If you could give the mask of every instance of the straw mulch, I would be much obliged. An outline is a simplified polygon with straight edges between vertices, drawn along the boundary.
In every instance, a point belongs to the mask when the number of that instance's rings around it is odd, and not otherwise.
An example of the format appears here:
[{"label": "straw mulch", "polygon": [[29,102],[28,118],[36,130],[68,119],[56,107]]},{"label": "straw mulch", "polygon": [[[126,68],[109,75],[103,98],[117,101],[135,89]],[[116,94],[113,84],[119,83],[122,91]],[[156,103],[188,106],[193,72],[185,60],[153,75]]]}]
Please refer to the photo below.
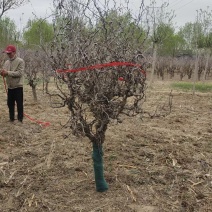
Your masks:
[{"label": "straw mulch", "polygon": [[54,108],[49,107],[48,97],[38,88],[39,101],[34,104],[29,87],[25,89],[25,112],[36,120],[48,121],[52,124],[45,128],[25,118],[23,124],[12,124],[8,122],[8,110],[6,104],[6,97],[4,92],[0,93],[1,104],[0,109],[0,212],[18,211],[39,212],[44,211],[65,212],[78,211],[91,212],[109,211],[114,212],[135,211],[139,212],[180,211],[211,211],[212,205],[212,99],[211,93],[193,95],[189,92],[173,91],[172,112],[168,114],[168,100],[171,88],[169,82],[155,82],[154,87],[147,91],[147,99],[143,106],[145,114],[141,117],[131,118],[122,118],[122,123],[114,123],[109,126],[104,147],[104,159],[105,177],[109,185],[109,191],[102,193],[95,192],[95,186],[91,154],[91,144],[87,138],[78,138],[70,134],[69,128],[62,127],[69,118],[69,112],[67,108]]}]

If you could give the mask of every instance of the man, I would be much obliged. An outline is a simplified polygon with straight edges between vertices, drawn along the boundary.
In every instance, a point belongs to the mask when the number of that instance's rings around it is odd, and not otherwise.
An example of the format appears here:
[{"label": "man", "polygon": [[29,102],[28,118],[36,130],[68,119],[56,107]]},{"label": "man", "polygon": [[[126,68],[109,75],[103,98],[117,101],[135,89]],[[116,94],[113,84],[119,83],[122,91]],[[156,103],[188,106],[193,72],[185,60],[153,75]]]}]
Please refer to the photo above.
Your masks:
[{"label": "man", "polygon": [[17,118],[19,122],[23,122],[23,80],[25,64],[24,60],[16,56],[16,47],[12,45],[8,45],[4,51],[2,52],[6,53],[9,59],[4,63],[3,70],[0,71],[1,76],[6,77],[6,79],[8,90],[8,95],[7,102],[9,110],[9,117],[11,122],[14,122],[15,118],[15,102],[17,106],[17,114],[18,112]]}]

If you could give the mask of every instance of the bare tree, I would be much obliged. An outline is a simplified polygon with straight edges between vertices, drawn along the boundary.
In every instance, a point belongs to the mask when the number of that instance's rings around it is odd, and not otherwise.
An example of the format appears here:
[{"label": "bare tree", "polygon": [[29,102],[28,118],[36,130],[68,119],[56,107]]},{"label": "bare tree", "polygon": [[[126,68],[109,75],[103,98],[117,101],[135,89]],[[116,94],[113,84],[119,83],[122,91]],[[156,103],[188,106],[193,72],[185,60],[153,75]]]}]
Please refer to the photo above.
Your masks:
[{"label": "bare tree", "polygon": [[[86,4],[81,4],[76,1],[63,1],[55,0],[56,15],[54,24],[55,34],[55,39],[51,46],[50,56],[52,60],[52,67],[56,72],[55,80],[59,93],[50,94],[53,102],[54,97],[60,97],[63,101],[62,106],[67,105],[71,113],[70,119],[67,124],[71,129],[73,134],[79,136],[87,136],[92,143],[93,151],[92,155],[94,168],[96,187],[97,191],[102,192],[107,190],[108,186],[104,177],[103,166],[103,144],[105,140],[105,133],[112,119],[120,122],[120,118],[127,116],[135,116],[142,112],[142,104],[144,100],[146,84],[145,83],[146,77],[143,69],[145,58],[142,52],[143,43],[145,39],[144,32],[141,27],[141,17],[143,1],[142,0],[140,14],[135,18],[133,18],[128,7],[117,6],[114,1],[112,6],[108,2],[104,6],[97,1],[90,1]],[[67,86],[64,89],[64,82]],[[123,11],[125,7],[127,10]]]},{"label": "bare tree", "polygon": [[206,63],[203,65],[202,63],[201,66],[202,70],[201,69],[198,77],[200,81],[201,73],[202,72],[203,72],[203,74],[202,78],[204,82],[206,79],[206,74],[208,69],[210,57],[211,57],[212,37],[212,23],[211,25],[212,17],[212,12],[208,7],[205,11],[200,9],[197,15],[199,15],[197,21],[201,24],[202,32],[202,33],[199,39],[199,48],[202,48],[204,55],[206,58],[207,59],[203,62]]},{"label": "bare tree", "polygon": [[1,18],[4,14],[6,12],[9,10],[18,8],[19,7],[28,2],[28,0],[1,0],[0,3],[0,20]]},{"label": "bare tree", "polygon": [[[40,50],[26,50],[28,51],[24,52],[23,58],[25,61],[25,75],[28,82],[28,85],[32,88],[32,92],[34,101],[37,101],[37,90],[36,90],[38,82],[39,82],[41,78],[41,74],[44,74],[42,73],[46,71],[42,69],[44,69],[47,67],[45,59],[45,54]],[[47,77],[46,75],[45,77]]]}]

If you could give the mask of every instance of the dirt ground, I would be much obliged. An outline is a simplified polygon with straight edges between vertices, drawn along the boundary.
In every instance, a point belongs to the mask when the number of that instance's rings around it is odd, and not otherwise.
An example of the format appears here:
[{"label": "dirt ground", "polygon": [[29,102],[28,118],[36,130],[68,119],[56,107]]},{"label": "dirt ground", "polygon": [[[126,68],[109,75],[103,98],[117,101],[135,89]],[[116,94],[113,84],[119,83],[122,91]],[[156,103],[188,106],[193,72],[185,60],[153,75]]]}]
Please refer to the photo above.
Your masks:
[{"label": "dirt ground", "polygon": [[[109,191],[101,193],[96,192],[91,154],[91,144],[87,138],[78,138],[70,134],[70,129],[63,127],[69,117],[69,112],[67,108],[50,108],[48,97],[43,93],[42,88],[38,88],[38,103],[34,103],[31,90],[25,85],[25,113],[35,119],[52,123],[47,127],[43,127],[25,117],[23,124],[8,122],[8,110],[6,104],[6,96],[2,82],[0,86],[0,204],[0,212],[45,212],[49,211],[58,212],[133,212],[168,212],[172,211],[181,212],[191,211],[200,212],[212,211],[212,93],[197,93],[194,97],[191,92],[185,92],[177,90],[172,90],[172,112],[166,116],[162,116],[168,111],[168,100],[171,89],[169,80],[165,82],[155,81],[153,88],[147,90],[146,99],[144,106],[144,117],[125,118],[122,123],[110,125],[106,135],[106,140],[104,146],[104,161],[105,177],[109,185]],[[147,113],[159,115],[160,117],[150,118]]]}]

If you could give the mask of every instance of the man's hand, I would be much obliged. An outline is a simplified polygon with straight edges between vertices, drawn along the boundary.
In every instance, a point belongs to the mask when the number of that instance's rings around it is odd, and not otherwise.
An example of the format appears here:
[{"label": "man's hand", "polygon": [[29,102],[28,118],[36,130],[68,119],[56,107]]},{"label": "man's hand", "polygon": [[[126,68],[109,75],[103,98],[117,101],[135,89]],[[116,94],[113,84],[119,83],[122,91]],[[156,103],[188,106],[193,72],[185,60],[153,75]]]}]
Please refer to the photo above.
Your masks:
[{"label": "man's hand", "polygon": [[3,75],[3,77],[8,75],[8,72],[4,70],[1,70],[0,73],[2,77]]}]

